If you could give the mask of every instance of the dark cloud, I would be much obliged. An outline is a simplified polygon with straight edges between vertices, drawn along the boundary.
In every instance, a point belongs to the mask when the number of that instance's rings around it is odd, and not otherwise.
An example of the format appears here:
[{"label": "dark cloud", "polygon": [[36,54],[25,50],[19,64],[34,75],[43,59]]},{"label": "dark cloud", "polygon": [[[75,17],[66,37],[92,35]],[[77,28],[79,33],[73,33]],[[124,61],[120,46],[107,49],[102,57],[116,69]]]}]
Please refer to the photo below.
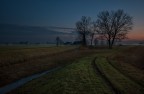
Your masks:
[{"label": "dark cloud", "polygon": [[1,43],[6,42],[13,42],[24,41],[39,42],[55,42],[55,38],[58,36],[59,36],[64,40],[68,39],[69,37],[69,40],[73,40],[74,39],[73,36],[76,35],[72,32],[67,33],[53,30],[51,29],[46,28],[48,27],[32,26],[25,26],[10,24],[0,24],[0,41]]}]

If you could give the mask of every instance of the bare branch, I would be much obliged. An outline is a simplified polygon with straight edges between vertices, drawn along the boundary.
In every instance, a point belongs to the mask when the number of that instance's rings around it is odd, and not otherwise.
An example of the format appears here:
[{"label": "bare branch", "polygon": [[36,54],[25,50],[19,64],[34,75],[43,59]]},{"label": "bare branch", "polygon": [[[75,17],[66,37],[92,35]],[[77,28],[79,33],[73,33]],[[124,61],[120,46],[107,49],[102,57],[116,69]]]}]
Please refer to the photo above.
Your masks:
[{"label": "bare branch", "polygon": [[96,22],[96,29],[97,29],[96,31],[100,34],[104,34],[102,35],[106,38],[109,43],[109,46],[111,49],[114,43],[115,39],[119,39],[120,40],[125,39],[127,34],[132,28],[132,17],[130,16],[122,10],[120,9],[116,11],[110,11],[112,12],[106,11],[100,12],[97,17],[98,17],[98,18]]},{"label": "bare branch", "polygon": [[90,32],[90,27],[91,21],[90,23],[91,18],[90,17],[82,16],[81,20],[76,23],[76,28],[78,29],[76,29],[79,35],[79,38],[81,38],[82,44],[84,46],[88,45],[86,43],[86,37]]}]

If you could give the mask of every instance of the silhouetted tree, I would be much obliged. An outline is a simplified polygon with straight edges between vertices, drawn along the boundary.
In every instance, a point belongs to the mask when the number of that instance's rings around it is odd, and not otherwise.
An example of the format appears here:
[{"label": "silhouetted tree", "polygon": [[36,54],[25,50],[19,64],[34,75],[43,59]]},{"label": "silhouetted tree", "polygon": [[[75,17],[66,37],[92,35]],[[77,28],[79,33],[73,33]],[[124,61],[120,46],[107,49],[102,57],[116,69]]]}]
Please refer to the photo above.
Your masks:
[{"label": "silhouetted tree", "polygon": [[109,48],[113,48],[112,47],[115,41],[115,39],[119,39],[120,40],[125,39],[128,32],[128,31],[132,29],[132,17],[130,16],[122,10],[118,9],[120,10],[114,11],[110,11],[112,12],[106,11],[100,12],[97,17],[98,17],[97,21],[96,22],[96,28],[97,32],[105,37],[107,41],[108,42]]},{"label": "silhouetted tree", "polygon": [[90,23],[91,25],[90,20],[91,18],[90,17],[82,16],[81,20],[76,23],[76,28],[79,35],[80,40],[82,41],[82,45],[85,46],[87,45],[86,40],[87,35],[90,33]]},{"label": "silhouetted tree", "polygon": [[60,42],[60,39],[57,35],[56,40],[56,46],[59,46]]}]

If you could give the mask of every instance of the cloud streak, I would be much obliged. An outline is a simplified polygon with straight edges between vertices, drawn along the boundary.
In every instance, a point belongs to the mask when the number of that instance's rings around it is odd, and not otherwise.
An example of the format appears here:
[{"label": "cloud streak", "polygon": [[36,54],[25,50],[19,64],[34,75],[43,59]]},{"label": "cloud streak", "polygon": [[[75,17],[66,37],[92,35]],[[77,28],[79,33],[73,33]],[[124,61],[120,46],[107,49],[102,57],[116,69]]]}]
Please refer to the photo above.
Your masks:
[{"label": "cloud streak", "polygon": [[[76,35],[76,34],[70,31],[64,32],[64,30],[62,29],[71,30],[69,27],[69,29],[67,28],[62,28],[60,29],[60,27],[54,27],[56,28],[52,27],[51,29],[46,27],[34,26],[23,26],[19,25],[7,24],[0,24],[0,42],[13,42],[24,41],[39,42],[55,42],[55,38],[58,36],[62,38],[64,40],[70,40],[68,41],[72,40],[71,41],[75,38],[72,37]],[[59,28],[61,31],[58,31]]]}]

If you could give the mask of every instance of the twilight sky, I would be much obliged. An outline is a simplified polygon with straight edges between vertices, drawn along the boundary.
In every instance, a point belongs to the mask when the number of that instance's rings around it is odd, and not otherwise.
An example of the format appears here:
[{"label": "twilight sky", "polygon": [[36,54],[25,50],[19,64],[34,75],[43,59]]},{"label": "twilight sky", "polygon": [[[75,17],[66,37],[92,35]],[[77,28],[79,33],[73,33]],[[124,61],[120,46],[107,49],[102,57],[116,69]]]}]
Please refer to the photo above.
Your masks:
[{"label": "twilight sky", "polygon": [[[129,33],[129,38],[131,39],[144,40],[144,0],[0,0],[0,41],[8,41],[8,39],[19,40],[23,40],[21,39],[28,40],[49,40],[47,36],[51,37],[54,36],[55,38],[55,34],[47,33],[45,32],[55,32],[60,30],[56,29],[58,30],[52,30],[44,27],[46,27],[53,26],[75,28],[75,24],[81,17],[82,16],[89,16],[93,19],[91,20],[96,20],[97,15],[100,11],[107,10],[113,10],[122,9],[129,14],[134,17],[133,23],[134,21],[134,26],[132,32]],[[69,34],[69,30],[67,30],[62,31],[65,32]],[[35,29],[38,33],[35,34]],[[63,36],[67,36],[66,35],[62,33]],[[12,28],[13,24],[15,28]],[[40,28],[38,29],[36,30],[36,28]],[[73,38],[72,35],[71,38]],[[53,38],[50,39],[53,40]],[[8,28],[10,29],[5,29]],[[68,40],[68,35],[67,38]]]}]

